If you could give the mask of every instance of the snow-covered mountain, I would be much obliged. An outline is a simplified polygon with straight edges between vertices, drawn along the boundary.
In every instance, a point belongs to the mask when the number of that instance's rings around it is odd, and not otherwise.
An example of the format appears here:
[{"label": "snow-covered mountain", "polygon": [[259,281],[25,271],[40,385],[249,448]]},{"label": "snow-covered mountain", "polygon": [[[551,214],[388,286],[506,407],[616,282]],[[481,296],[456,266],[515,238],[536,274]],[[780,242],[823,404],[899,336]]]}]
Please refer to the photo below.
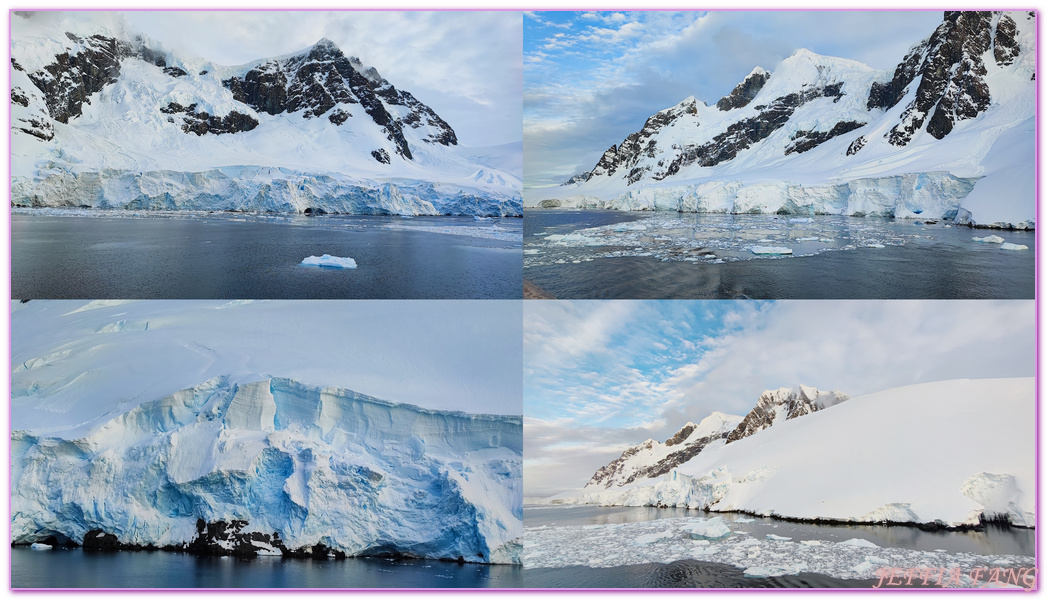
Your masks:
[{"label": "snow-covered mountain", "polygon": [[585,489],[608,488],[630,484],[634,481],[657,477],[688,461],[704,449],[725,444],[728,436],[738,425],[743,418],[718,412],[714,412],[697,424],[689,422],[674,435],[663,443],[650,439],[623,452],[621,456],[597,471],[586,485]]},{"label": "snow-covered mountain", "polygon": [[784,387],[765,391],[759,398],[755,407],[744,417],[715,412],[697,424],[689,422],[663,444],[651,439],[628,449],[617,459],[598,470],[586,485],[585,489],[620,487],[642,480],[657,478],[686,463],[705,450],[725,445],[750,436],[777,423],[824,409],[847,400],[848,396],[837,391],[825,392],[809,386],[801,385],[795,388]]},{"label": "snow-covered mountain", "polygon": [[12,435],[12,534],[15,544],[49,539],[88,544],[96,537],[113,536],[120,545],[187,547],[210,553],[307,552],[316,547],[351,556],[392,554],[480,562],[517,563],[522,529],[522,419],[517,416],[474,415],[389,403],[340,388],[320,388],[277,378],[239,385],[215,378],[167,397],[143,404],[102,424],[83,437],[69,440],[16,431]]},{"label": "snow-covered mountain", "polygon": [[435,111],[326,39],[293,54],[230,67],[167,50],[158,42],[131,30],[117,13],[16,13],[12,15],[12,204],[19,206],[76,206],[143,209],[180,209],[387,214],[462,214],[512,216],[521,214],[520,150],[460,148],[455,131]]},{"label": "snow-covered mountain", "polygon": [[660,476],[609,489],[586,489],[552,498],[550,502],[637,506],[674,506],[803,519],[874,523],[891,522],[955,526],[974,525],[985,519],[1004,519],[1017,526],[1032,527],[1035,523],[1035,383],[1033,378],[957,380],[907,386],[861,396],[799,418],[784,419],[745,438],[707,448],[687,462]]},{"label": "snow-covered mountain", "polygon": [[733,91],[711,106],[691,97],[650,117],[641,129],[607,150],[591,170],[576,176],[562,186],[529,191],[524,203],[529,207],[570,207],[699,212],[832,214],[955,219],[972,225],[1025,228],[1034,226],[1035,15],[1031,12],[950,11],[930,37],[912,47],[892,74],[852,61],[798,50],[769,72],[757,66]]}]

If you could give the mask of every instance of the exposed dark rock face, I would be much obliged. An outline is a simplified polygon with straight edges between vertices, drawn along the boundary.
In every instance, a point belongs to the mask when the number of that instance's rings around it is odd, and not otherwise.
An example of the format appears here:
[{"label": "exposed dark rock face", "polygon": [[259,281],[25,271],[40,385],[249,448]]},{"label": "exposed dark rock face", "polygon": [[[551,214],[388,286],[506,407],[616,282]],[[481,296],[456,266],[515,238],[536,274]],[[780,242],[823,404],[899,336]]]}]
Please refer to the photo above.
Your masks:
[{"label": "exposed dark rock face", "polygon": [[193,133],[197,135],[234,133],[253,130],[258,125],[258,121],[252,116],[233,111],[223,117],[211,115],[205,111],[196,111],[198,105],[194,104],[184,107],[177,103],[172,102],[160,111],[164,113],[173,115],[182,114],[182,132]]},{"label": "exposed dark rock face", "polygon": [[630,135],[618,146],[613,145],[604,154],[587,178],[613,174],[620,169],[630,168],[630,183],[637,181],[647,169],[636,169],[637,161],[643,156],[654,157],[657,149],[655,137],[664,128],[684,116],[697,114],[697,100],[689,98],[677,106],[661,111],[648,118],[641,130]]},{"label": "exposed dark rock face", "polygon": [[47,108],[51,118],[62,123],[68,123],[70,119],[81,115],[83,104],[89,103],[89,97],[115,81],[120,71],[120,60],[134,54],[130,44],[99,35],[84,39],[72,37],[84,46],[78,54],[71,55],[67,52],[55,57],[55,61],[41,70],[27,74],[34,85],[44,93]]},{"label": "exposed dark rock face", "polygon": [[997,26],[993,47],[994,53],[994,58],[998,66],[1006,66],[1012,64],[1020,52],[1020,47],[1016,40],[1017,26],[1014,20],[1009,16],[1005,14],[1001,16]]},{"label": "exposed dark rock face", "polygon": [[[304,54],[282,60],[272,60],[258,66],[241,76],[223,80],[223,85],[232,91],[234,98],[259,111],[274,115],[302,111],[306,119],[321,116],[340,104],[360,104],[373,121],[384,129],[389,140],[396,145],[397,153],[407,159],[413,158],[408,143],[403,134],[403,126],[416,128],[426,125],[436,130],[425,141],[449,146],[458,144],[453,129],[428,107],[406,92],[399,91],[370,68],[361,73],[363,66],[358,60],[347,57],[331,41],[323,39]],[[411,110],[403,119],[395,118],[386,110],[386,104],[406,107]]]},{"label": "exposed dark rock face", "polygon": [[865,136],[860,136],[853,141],[849,146],[846,153],[849,156],[853,155],[862,149],[867,141]]},{"label": "exposed dark rock face", "polygon": [[188,73],[182,69],[178,67],[167,67],[163,69],[166,74],[172,77],[180,77],[188,75]]},{"label": "exposed dark rock face", "polygon": [[581,183],[589,179],[591,175],[591,171],[585,171],[575,175],[561,185],[568,185],[572,184]]},{"label": "exposed dark rock face", "polygon": [[951,131],[957,122],[976,117],[992,104],[989,89],[984,78],[987,72],[981,56],[991,49],[998,65],[1010,65],[1020,51],[1016,38],[1016,24],[1008,15],[1000,15],[997,20],[992,12],[976,11],[946,11],[944,21],[926,41],[912,48],[897,68],[890,82],[872,84],[867,107],[888,109],[896,105],[918,79],[915,99],[906,108],[899,123],[885,137],[895,146],[906,146],[915,133],[926,125],[926,131],[940,140]]},{"label": "exposed dark rock face", "polygon": [[630,460],[642,452],[652,450],[657,442],[650,440],[628,449],[618,458],[597,470],[586,486],[607,488],[626,485],[640,479],[653,478],[663,475],[691,460],[711,444],[723,439],[726,444],[742,439],[769,427],[778,422],[802,416],[848,400],[848,396],[838,392],[825,392],[801,385],[798,389],[786,388],[765,391],[759,398],[755,407],[736,426],[731,427],[737,418],[724,416],[720,430],[708,435],[691,439],[697,426],[690,422],[665,442],[663,446],[680,448],[652,464],[636,464],[637,460]]},{"label": "exposed dark rock face", "polygon": [[16,104],[20,105],[24,107],[29,107],[29,99],[21,89],[16,87],[11,90],[11,101]]},{"label": "exposed dark rock face", "polygon": [[258,532],[243,532],[242,530],[248,523],[242,520],[233,520],[228,523],[221,521],[208,523],[201,519],[197,520],[197,536],[184,548],[190,553],[202,556],[221,556],[225,555],[248,556],[255,556],[260,548],[252,542],[259,542],[277,548],[286,553],[286,548],[276,532],[271,535]]},{"label": "exposed dark rock face", "polygon": [[653,440],[648,440],[647,442],[630,448],[624,451],[622,455],[607,465],[597,470],[585,487],[603,485],[608,488],[613,483],[613,479],[622,472],[627,459],[637,454],[643,450],[650,450],[653,446]]},{"label": "exposed dark rock face", "polygon": [[721,431],[707,436],[703,436],[685,443],[695,430],[696,424],[689,423],[665,442],[665,446],[681,446],[678,450],[668,455],[652,465],[640,466],[627,475],[625,471],[630,458],[644,450],[650,450],[654,445],[653,439],[628,449],[617,459],[597,471],[585,487],[596,486],[609,487],[626,485],[638,479],[651,478],[663,475],[693,458],[711,443],[726,438],[730,430]]},{"label": "exposed dark rock face", "polygon": [[84,537],[82,544],[84,550],[95,551],[114,552],[120,550],[122,546],[117,537],[100,529],[92,529]]},{"label": "exposed dark rock face", "polygon": [[385,149],[372,150],[371,154],[378,162],[386,164],[390,164],[390,157],[388,153]]},{"label": "exposed dark rock face", "polygon": [[664,175],[654,178],[659,179],[677,173],[682,167],[697,163],[704,167],[710,167],[733,159],[742,151],[767,137],[786,123],[797,108],[817,98],[828,97],[838,99],[843,96],[842,83],[834,83],[820,87],[813,87],[800,92],[778,97],[769,104],[754,107],[761,114],[730,124],[723,133],[717,135],[708,143],[698,146],[685,147],[679,155],[669,165]]},{"label": "exposed dark rock face", "polygon": [[342,124],[352,115],[341,109],[332,110],[328,116],[329,121],[333,124],[337,126]]},{"label": "exposed dark rock face", "polygon": [[854,121],[842,121],[835,124],[831,130],[827,132],[803,130],[797,131],[793,136],[794,143],[787,147],[785,151],[786,156],[792,153],[802,153],[812,149],[832,138],[839,136],[864,126],[866,123]]},{"label": "exposed dark rock face", "polygon": [[731,93],[719,100],[716,105],[721,111],[727,111],[748,105],[756,96],[770,78],[770,73],[758,68],[734,88]]},{"label": "exposed dark rock face", "polygon": [[758,400],[756,405],[727,437],[727,444],[748,437],[771,426],[780,420],[788,420],[820,410],[847,400],[849,396],[836,392],[821,392],[813,388],[800,386],[799,390],[784,388],[765,391]]}]

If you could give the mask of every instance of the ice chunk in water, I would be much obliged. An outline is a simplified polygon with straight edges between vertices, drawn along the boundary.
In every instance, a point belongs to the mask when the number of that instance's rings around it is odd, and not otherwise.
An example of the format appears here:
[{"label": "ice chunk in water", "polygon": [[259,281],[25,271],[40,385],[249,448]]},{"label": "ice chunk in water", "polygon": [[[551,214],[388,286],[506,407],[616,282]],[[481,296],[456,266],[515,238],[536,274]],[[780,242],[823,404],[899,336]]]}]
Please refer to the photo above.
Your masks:
[{"label": "ice chunk in water", "polygon": [[304,259],[301,264],[304,266],[311,266],[344,269],[357,269],[357,263],[353,258],[345,257],[337,257],[325,254],[319,257],[315,256],[311,256]]}]

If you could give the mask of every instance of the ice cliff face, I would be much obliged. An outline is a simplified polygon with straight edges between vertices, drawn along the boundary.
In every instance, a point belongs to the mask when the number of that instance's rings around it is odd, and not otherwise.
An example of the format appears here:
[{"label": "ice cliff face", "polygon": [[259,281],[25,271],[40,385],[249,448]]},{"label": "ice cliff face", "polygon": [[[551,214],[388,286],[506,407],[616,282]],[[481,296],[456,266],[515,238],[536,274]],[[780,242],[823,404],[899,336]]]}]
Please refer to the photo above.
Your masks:
[{"label": "ice cliff face", "polygon": [[518,562],[522,520],[522,418],[430,410],[382,401],[344,389],[311,387],[283,378],[238,385],[216,378],[157,401],[145,403],[98,426],[81,439],[44,438],[21,430],[12,434],[12,533],[15,544],[54,538],[88,545],[108,543],[221,551],[300,552],[314,547],[351,556],[396,555],[496,563]]},{"label": "ice cliff face", "polygon": [[[1033,140],[1035,47],[1034,13],[950,11],[932,35],[912,48],[892,73],[877,71],[859,63],[800,50],[780,63],[771,73],[757,66],[733,91],[711,107],[691,97],[650,117],[641,129],[606,151],[591,171],[577,175],[564,185],[528,193],[527,206],[742,213],[836,214],[863,216],[943,218],[980,226],[1031,228],[1034,220],[1033,155],[1024,140]],[[872,189],[876,200],[871,204],[852,192],[854,188]],[[1006,150],[1020,145],[1022,153]]]},{"label": "ice cliff face", "polygon": [[[230,67],[166,50],[161,43],[129,30],[119,15],[104,13],[18,13],[12,16],[12,117],[13,205],[305,212],[306,208],[370,214],[463,214],[518,217],[521,208],[520,181],[515,169],[505,170],[502,156],[483,161],[477,153],[459,147],[455,131],[431,108],[383,78],[377,70],[346,54],[327,38],[291,55]],[[311,181],[331,182],[318,191],[311,188]],[[236,188],[228,196],[223,186]]]}]

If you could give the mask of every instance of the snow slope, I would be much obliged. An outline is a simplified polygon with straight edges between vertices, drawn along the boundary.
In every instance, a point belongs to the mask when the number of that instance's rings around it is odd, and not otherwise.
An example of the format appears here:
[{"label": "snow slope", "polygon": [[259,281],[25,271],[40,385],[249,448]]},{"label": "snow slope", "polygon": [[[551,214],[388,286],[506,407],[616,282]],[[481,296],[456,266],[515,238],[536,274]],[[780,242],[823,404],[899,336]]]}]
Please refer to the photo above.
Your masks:
[{"label": "snow slope", "polygon": [[914,385],[853,398],[836,406],[779,423],[746,438],[707,450],[665,476],[606,491],[584,491],[553,502],[643,506],[676,506],[725,511],[743,511],[761,515],[860,522],[940,523],[951,526],[976,524],[981,519],[1001,518],[1027,528],[1035,524],[1035,398],[1033,377],[1012,379],[959,380]]},{"label": "snow slope", "polygon": [[407,301],[91,301],[37,301],[11,303],[11,421],[15,429],[31,430],[36,435],[73,439],[141,403],[165,397],[216,377],[225,377],[232,385],[283,376],[315,387],[335,386],[436,410],[520,415],[523,407],[519,366],[520,308],[509,303],[457,302],[430,304]]},{"label": "snow slope", "polygon": [[712,106],[691,97],[650,117],[644,127],[607,151],[593,169],[565,185],[528,191],[525,206],[547,208],[564,207],[697,212],[874,215],[908,218],[952,219],[981,226],[1030,228],[1035,217],[1033,131],[1035,104],[1035,19],[1031,13],[948,13],[942,25],[926,40],[915,45],[893,73],[876,71],[852,60],[823,56],[801,49],[781,62],[770,74],[758,68],[727,97]]},{"label": "snow slope", "polygon": [[164,398],[142,404],[92,429],[88,435],[72,440],[36,436],[22,430],[12,433],[12,533],[15,544],[36,541],[55,534],[80,542],[88,532],[99,528],[127,544],[164,546],[190,543],[197,535],[199,518],[208,523],[246,521],[244,532],[274,533],[290,549],[320,545],[354,556],[395,552],[419,557],[507,563],[518,562],[519,538],[522,532],[522,417],[433,411],[378,400],[345,389],[311,387],[289,379],[271,379],[237,385],[219,377]]},{"label": "snow slope", "polygon": [[227,210],[290,212],[317,211],[374,214],[467,214],[517,217],[521,212],[520,154],[515,147],[469,149],[459,146],[453,130],[434,111],[325,39],[297,53],[232,67],[170,52],[159,43],[130,30],[118,13],[55,12],[12,15],[12,204],[18,206],[83,206],[105,208]]}]

